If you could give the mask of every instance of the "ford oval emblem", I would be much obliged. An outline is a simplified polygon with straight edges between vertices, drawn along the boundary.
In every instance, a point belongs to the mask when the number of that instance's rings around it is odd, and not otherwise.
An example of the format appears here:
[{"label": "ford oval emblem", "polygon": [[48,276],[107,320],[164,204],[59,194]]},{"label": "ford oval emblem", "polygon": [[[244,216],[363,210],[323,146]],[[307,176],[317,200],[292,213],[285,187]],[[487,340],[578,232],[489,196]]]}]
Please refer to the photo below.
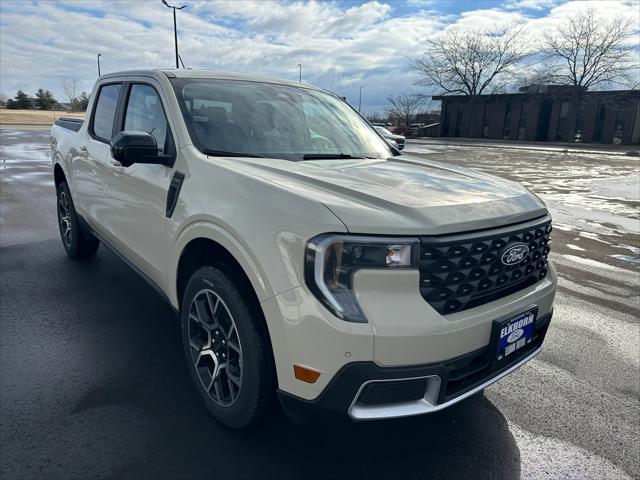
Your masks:
[{"label": "ford oval emblem", "polygon": [[507,343],[512,343],[520,339],[524,334],[524,330],[522,328],[512,332],[507,338]]},{"label": "ford oval emblem", "polygon": [[526,244],[522,243],[509,245],[502,255],[501,260],[503,264],[509,266],[514,265],[524,260],[529,252],[529,248]]}]

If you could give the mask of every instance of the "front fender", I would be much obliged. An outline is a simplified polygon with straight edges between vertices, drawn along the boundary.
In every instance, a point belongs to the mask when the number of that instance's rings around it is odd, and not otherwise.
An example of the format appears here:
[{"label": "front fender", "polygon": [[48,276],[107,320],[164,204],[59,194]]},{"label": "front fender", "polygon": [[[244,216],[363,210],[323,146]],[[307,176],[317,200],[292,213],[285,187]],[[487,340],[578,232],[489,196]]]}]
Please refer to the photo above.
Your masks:
[{"label": "front fender", "polygon": [[169,267],[168,278],[168,296],[173,306],[179,309],[177,289],[177,276],[180,259],[185,248],[191,241],[200,238],[209,239],[223,246],[235,259],[240,265],[249,279],[260,303],[274,295],[274,291],[266,280],[266,276],[257,262],[238,238],[217,224],[209,220],[197,219],[186,225],[178,232],[174,246],[174,250]]}]

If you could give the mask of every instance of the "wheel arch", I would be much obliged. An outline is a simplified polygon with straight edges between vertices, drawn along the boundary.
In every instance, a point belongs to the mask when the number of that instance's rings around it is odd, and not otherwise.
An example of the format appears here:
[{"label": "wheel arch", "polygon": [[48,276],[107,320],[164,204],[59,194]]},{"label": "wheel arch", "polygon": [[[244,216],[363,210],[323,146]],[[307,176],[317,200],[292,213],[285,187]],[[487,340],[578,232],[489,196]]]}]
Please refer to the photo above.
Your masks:
[{"label": "wheel arch", "polygon": [[54,184],[56,188],[64,181],[68,183],[68,181],[65,173],[60,163],[56,162],[54,165],[53,173],[54,175]]},{"label": "wheel arch", "polygon": [[176,259],[169,273],[169,298],[179,310],[186,284],[195,264],[199,262],[208,261],[210,265],[232,265],[235,274],[241,274],[240,279],[250,286],[258,304],[274,295],[273,291],[269,283],[265,281],[265,277],[249,253],[236,238],[225,230],[208,221],[198,220],[182,230],[176,242],[174,259]]},{"label": "wheel arch", "polygon": [[184,293],[188,282],[193,273],[199,268],[203,266],[214,266],[220,269],[228,276],[241,283],[246,290],[250,290],[251,297],[258,304],[260,303],[252,283],[241,264],[228,249],[221,244],[210,238],[204,237],[196,237],[188,242],[183,248],[178,261],[176,276],[176,293],[178,304],[182,303]]}]

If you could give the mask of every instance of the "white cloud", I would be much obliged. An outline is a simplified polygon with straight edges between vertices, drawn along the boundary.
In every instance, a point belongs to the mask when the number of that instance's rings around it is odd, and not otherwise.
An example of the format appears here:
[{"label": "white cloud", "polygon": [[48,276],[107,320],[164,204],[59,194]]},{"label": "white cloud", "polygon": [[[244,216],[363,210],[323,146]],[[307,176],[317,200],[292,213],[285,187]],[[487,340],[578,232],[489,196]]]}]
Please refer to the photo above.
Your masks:
[{"label": "white cloud", "polygon": [[[216,68],[242,72],[261,73],[293,79],[298,77],[298,63],[303,64],[303,80],[357,100],[359,86],[363,85],[363,104],[366,111],[382,110],[388,95],[412,88],[416,78],[408,69],[408,58],[420,54],[424,41],[449,26],[464,28],[489,27],[497,23],[521,23],[532,40],[567,14],[591,4],[603,16],[617,12],[638,17],[638,3],[620,0],[605,2],[573,2],[556,5],[544,0],[509,1],[502,8],[475,9],[470,2],[468,12],[454,12],[443,3],[416,0],[412,3],[370,1],[359,4],[309,1],[285,2],[266,0],[227,1],[223,0],[203,1],[191,0],[188,7],[178,13],[180,52],[186,65],[195,68]],[[76,76],[83,90],[90,90],[96,75],[96,54],[101,51],[103,72],[140,68],[173,66],[173,27],[171,11],[157,1],[109,1],[105,0],[20,2],[3,0],[0,6],[0,91],[11,96],[20,88],[32,94],[38,87],[48,88],[61,97],[60,78]],[[549,10],[542,17],[538,8]]]},{"label": "white cloud", "polygon": [[552,7],[560,3],[560,0],[510,0],[512,1],[507,1],[504,5],[506,9],[511,9],[520,10],[524,9],[533,10],[541,10]]}]

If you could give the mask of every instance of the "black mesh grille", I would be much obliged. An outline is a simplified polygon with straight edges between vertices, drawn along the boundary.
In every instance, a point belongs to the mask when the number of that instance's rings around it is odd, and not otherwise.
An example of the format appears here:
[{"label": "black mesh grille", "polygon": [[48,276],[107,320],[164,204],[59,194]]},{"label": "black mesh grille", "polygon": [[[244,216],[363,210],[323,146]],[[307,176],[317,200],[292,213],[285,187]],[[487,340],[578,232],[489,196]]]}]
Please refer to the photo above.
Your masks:
[{"label": "black mesh grille", "polygon": [[370,406],[399,403],[419,400],[425,397],[427,385],[426,379],[372,383],[365,386],[357,401],[358,404]]},{"label": "black mesh grille", "polygon": [[[422,296],[437,311],[442,314],[449,314],[478,306],[505,296],[527,287],[543,279],[547,273],[547,258],[550,248],[551,218],[545,217],[542,221],[491,232],[480,232],[472,234],[430,237],[421,238],[420,284]],[[527,256],[517,264],[508,266],[503,264],[501,258],[504,253],[512,244],[525,243],[529,249]]]}]

